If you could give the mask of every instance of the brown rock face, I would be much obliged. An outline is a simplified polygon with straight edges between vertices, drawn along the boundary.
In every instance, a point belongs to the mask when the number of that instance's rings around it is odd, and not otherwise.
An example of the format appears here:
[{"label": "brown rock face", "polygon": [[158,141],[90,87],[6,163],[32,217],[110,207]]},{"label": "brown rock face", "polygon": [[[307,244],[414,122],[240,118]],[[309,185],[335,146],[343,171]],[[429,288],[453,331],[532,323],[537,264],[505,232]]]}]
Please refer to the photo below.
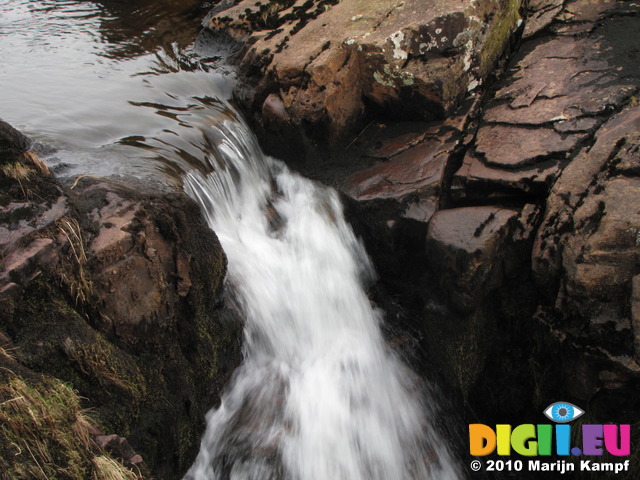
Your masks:
[{"label": "brown rock face", "polygon": [[461,313],[468,313],[476,309],[490,292],[503,285],[508,279],[513,277],[519,265],[526,261],[527,247],[526,242],[530,240],[531,231],[527,225],[529,216],[535,213],[535,206],[529,205],[521,213],[516,210],[490,206],[458,208],[438,211],[429,223],[427,235],[427,256],[435,271],[442,272],[439,282],[444,290],[450,291],[451,305]]},{"label": "brown rock face", "polygon": [[[556,33],[525,42],[504,79],[500,82],[496,95],[487,105],[472,148],[453,180],[453,196],[458,199],[479,199],[488,189],[494,196],[513,197],[523,194],[545,196],[564,166],[593,135],[596,130],[610,114],[623,107],[636,90],[640,77],[640,66],[627,54],[640,48],[640,42],[634,32],[637,25],[633,16],[625,16],[627,9],[633,7],[624,3],[575,1],[564,11],[558,13],[559,2],[533,2],[537,9],[524,31],[533,35],[543,29],[535,23],[544,17],[545,28]],[[560,17],[553,23],[552,11]]]},{"label": "brown rock face", "polygon": [[458,143],[453,131],[440,134],[438,127],[427,130],[414,140],[415,145],[405,144],[406,150],[398,152],[393,147],[397,139],[385,142],[377,154],[393,156],[389,160],[354,174],[347,179],[347,193],[358,200],[392,199],[400,204],[405,217],[427,222],[439,206],[439,200],[442,190],[447,162]]},{"label": "brown rock face", "polygon": [[420,119],[441,118],[452,111],[467,92],[483,81],[506,46],[519,21],[520,0],[504,0],[493,2],[458,1],[454,2],[439,0],[426,3],[417,0],[391,1],[368,0],[256,2],[245,0],[232,7],[215,13],[208,24],[210,30],[231,35],[246,45],[237,56],[245,82],[255,88],[239,91],[241,104],[258,117],[258,122],[270,133],[308,136],[318,143],[345,139],[364,117],[378,108],[391,115]]},{"label": "brown rock face", "polygon": [[[587,341],[601,350],[595,357],[610,358],[620,371],[616,375],[640,374],[640,366],[632,359],[631,334],[634,311],[633,303],[634,279],[640,267],[640,182],[634,170],[628,170],[626,166],[640,161],[640,109],[636,107],[614,116],[597,131],[594,145],[580,154],[564,170],[554,186],[547,203],[547,211],[535,243],[533,254],[533,271],[535,280],[554,302],[553,312],[564,318],[564,326],[576,337],[573,341]],[[611,380],[602,379],[605,385]]]},{"label": "brown rock face", "polygon": [[[640,51],[637,23],[640,8],[636,2],[540,0],[528,2],[522,43],[504,72],[482,98],[461,107],[454,118],[413,127],[402,133],[385,135],[385,129],[369,128],[353,143],[360,148],[356,160],[370,165],[348,175],[343,190],[363,204],[363,216],[372,225],[375,210],[381,220],[363,234],[382,272],[397,276],[386,284],[409,304],[420,296],[422,303],[416,314],[424,317],[425,346],[444,377],[476,407],[490,417],[500,405],[513,411],[513,404],[504,403],[508,397],[538,410],[558,396],[575,399],[615,424],[638,413],[634,396],[640,382],[639,346],[640,198],[640,108],[638,104],[640,69],[635,53]],[[426,236],[426,249],[414,239],[419,235]],[[423,207],[419,215],[410,215],[412,205]],[[610,414],[613,403],[623,415]],[[422,261],[422,272],[414,265]]]}]

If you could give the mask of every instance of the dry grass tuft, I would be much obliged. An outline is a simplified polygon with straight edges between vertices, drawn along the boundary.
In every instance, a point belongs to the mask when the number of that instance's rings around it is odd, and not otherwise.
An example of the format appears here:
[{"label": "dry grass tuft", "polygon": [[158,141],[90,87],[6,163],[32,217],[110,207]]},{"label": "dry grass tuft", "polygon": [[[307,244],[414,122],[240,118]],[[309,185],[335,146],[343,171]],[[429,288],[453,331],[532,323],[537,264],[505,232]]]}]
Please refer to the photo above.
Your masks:
[{"label": "dry grass tuft", "polygon": [[34,171],[27,166],[19,162],[11,162],[0,167],[0,170],[5,177],[18,182],[20,189],[25,197],[31,196],[32,192],[28,187],[27,182]]},{"label": "dry grass tuft", "polygon": [[131,371],[122,367],[124,366],[112,357],[109,349],[99,343],[95,344],[87,345],[67,339],[62,346],[64,351],[69,358],[74,361],[80,371],[84,374],[109,388],[117,388],[134,398],[138,398],[145,394],[145,383],[143,378],[137,370]]},{"label": "dry grass tuft", "polygon": [[[0,386],[0,435],[5,441],[11,455],[3,455],[2,468],[5,472],[11,472],[10,478],[31,478],[42,480],[59,477],[68,478],[83,478],[86,470],[84,466],[91,453],[73,432],[80,410],[78,397],[67,385],[57,382],[50,385],[30,385],[16,375]],[[84,428],[85,418],[76,430]]]},{"label": "dry grass tuft", "polygon": [[0,376],[0,470],[7,479],[51,480],[55,479],[78,480],[136,480],[141,477],[100,451],[91,438],[98,430],[90,419],[86,410],[81,410],[79,397],[69,386],[59,381],[26,381],[3,366]]},{"label": "dry grass tuft", "polygon": [[38,171],[45,175],[49,175],[51,173],[50,170],[44,162],[40,158],[36,153],[28,151],[23,154],[25,163],[34,165]]},{"label": "dry grass tuft", "polygon": [[7,360],[5,361],[11,362],[16,361],[15,348],[10,348],[5,345],[6,346],[0,346],[0,359]]},{"label": "dry grass tuft", "polygon": [[83,303],[88,301],[92,293],[93,285],[87,272],[84,267],[87,262],[87,257],[81,228],[77,220],[73,218],[63,217],[57,221],[58,230],[67,240],[74,263],[75,267],[75,272],[70,275],[61,274],[62,279],[69,289],[71,295],[77,304]]},{"label": "dry grass tuft", "polygon": [[118,462],[111,458],[106,456],[97,456],[92,460],[94,467],[93,480],[136,480],[139,478],[135,473],[128,469]]}]

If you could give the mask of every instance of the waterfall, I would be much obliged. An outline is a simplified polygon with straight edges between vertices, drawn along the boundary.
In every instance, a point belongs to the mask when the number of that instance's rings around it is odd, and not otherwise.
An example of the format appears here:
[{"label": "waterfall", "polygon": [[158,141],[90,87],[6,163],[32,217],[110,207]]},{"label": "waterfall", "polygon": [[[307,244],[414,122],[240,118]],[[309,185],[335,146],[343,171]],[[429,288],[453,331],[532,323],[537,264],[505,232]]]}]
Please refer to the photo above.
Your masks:
[{"label": "waterfall", "polygon": [[202,131],[207,139],[209,169],[192,169],[184,175],[184,190],[201,204],[210,227],[216,232],[227,255],[229,267],[227,286],[246,318],[244,360],[223,395],[220,407],[209,412],[199,455],[185,478],[189,480],[233,479],[352,480],[454,479],[460,476],[445,445],[432,427],[433,420],[409,372],[385,345],[380,330],[381,312],[371,305],[363,284],[374,275],[369,257],[344,218],[337,193],[291,172],[284,164],[263,154],[251,132],[236,116],[227,114]]},{"label": "waterfall", "polygon": [[[448,480],[459,476],[445,445],[433,429],[433,417],[410,373],[385,346],[379,327],[381,315],[368,300],[363,284],[374,277],[366,252],[345,221],[337,193],[290,172],[281,162],[264,156],[250,131],[224,100],[232,94],[223,67],[209,72],[199,71],[190,52],[183,52],[166,38],[184,37],[192,28],[186,12],[176,12],[176,1],[122,2],[112,13],[106,2],[10,0],[0,3],[0,51],[8,59],[0,70],[2,115],[57,146],[56,165],[63,171],[71,165],[93,175],[148,174],[149,165],[162,172],[162,181],[181,181],[186,191],[201,204],[211,228],[218,234],[229,260],[227,290],[246,318],[244,361],[224,393],[220,407],[210,412],[199,455],[186,477],[190,480],[236,479],[345,480]],[[213,65],[224,52],[210,50],[206,64]],[[149,155],[139,166],[140,148]]]}]

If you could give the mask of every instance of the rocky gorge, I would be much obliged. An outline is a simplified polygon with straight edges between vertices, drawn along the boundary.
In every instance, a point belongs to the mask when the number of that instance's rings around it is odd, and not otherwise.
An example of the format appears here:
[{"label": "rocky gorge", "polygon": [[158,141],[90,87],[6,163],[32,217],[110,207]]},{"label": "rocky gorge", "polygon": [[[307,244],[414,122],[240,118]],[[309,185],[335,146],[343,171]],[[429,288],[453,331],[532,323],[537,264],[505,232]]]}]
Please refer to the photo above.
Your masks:
[{"label": "rocky gorge", "polygon": [[[380,278],[369,295],[386,309],[389,346],[408,355],[420,374],[441,384],[456,418],[453,434],[464,438],[465,423],[536,423],[547,405],[557,400],[571,401],[586,410],[585,423],[630,423],[637,439],[640,364],[640,105],[640,40],[637,35],[640,7],[632,1],[560,0],[433,1],[307,1],[216,1],[202,37],[234,47],[226,60],[240,75],[234,97],[259,135],[263,148],[307,175],[341,190],[347,216],[372,258]],[[196,205],[182,193],[130,179],[76,178],[57,180],[38,157],[38,146],[8,124],[0,123],[0,239],[2,251],[0,334],[2,389],[2,469],[19,478],[106,478],[107,465],[121,470],[122,479],[139,475],[173,479],[185,472],[195,456],[204,416],[241,359],[242,322],[224,295],[225,255],[214,233],[207,228]],[[29,450],[38,444],[46,454]]]},{"label": "rocky gorge", "polygon": [[638,132],[639,44],[637,35],[639,6],[631,1],[562,0],[478,2],[394,2],[243,2],[211,16],[209,30],[233,37],[241,46],[230,60],[237,63],[243,80],[236,95],[260,134],[266,151],[286,158],[304,172],[343,191],[353,223],[373,257],[384,289],[397,301],[425,347],[429,374],[439,373],[452,390],[458,409],[475,412],[466,419],[488,423],[520,423],[559,397],[586,406],[588,422],[638,423],[638,360],[637,279],[639,264]]}]

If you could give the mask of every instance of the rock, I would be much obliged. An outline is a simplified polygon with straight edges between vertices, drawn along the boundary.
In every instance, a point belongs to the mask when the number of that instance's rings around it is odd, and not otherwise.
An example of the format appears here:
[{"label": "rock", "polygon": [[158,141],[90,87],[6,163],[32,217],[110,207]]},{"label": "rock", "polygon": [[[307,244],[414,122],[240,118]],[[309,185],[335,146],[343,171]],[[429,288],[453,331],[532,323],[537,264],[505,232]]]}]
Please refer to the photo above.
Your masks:
[{"label": "rock", "polygon": [[483,201],[487,199],[497,199],[522,198],[523,194],[540,197],[544,197],[555,180],[560,173],[566,161],[552,159],[540,162],[534,165],[514,170],[506,170],[489,166],[472,155],[467,153],[460,169],[454,174],[451,186],[451,197],[456,201],[463,199],[470,199]]},{"label": "rock", "polygon": [[211,30],[228,34],[245,43],[245,47],[236,55],[245,84],[251,85],[254,90],[240,89],[240,101],[247,110],[255,114],[266,131],[281,131],[291,125],[296,135],[307,136],[322,143],[344,139],[365,116],[380,108],[390,115],[430,120],[450,114],[469,90],[484,80],[506,48],[509,40],[520,21],[520,0],[487,3],[468,0],[453,2],[439,0],[430,4],[427,10],[419,0],[385,2],[360,0],[260,3],[244,0],[233,7],[213,14],[208,25]]},{"label": "rock", "polygon": [[[110,448],[131,465],[142,465],[142,455],[157,475],[170,479],[187,470],[197,453],[205,414],[218,398],[223,385],[241,359],[242,321],[223,304],[222,284],[226,271],[226,258],[216,236],[206,225],[196,204],[182,193],[161,191],[133,181],[81,178],[65,186],[44,169],[38,169],[32,156],[18,149],[17,157],[8,160],[19,170],[0,170],[0,247],[2,254],[0,266],[0,332],[10,338],[20,354],[20,365],[10,367],[31,377],[41,375],[72,386],[105,429],[126,434],[129,444],[120,436],[111,437]],[[19,140],[11,144],[21,146],[20,136],[7,129]]]},{"label": "rock", "polygon": [[565,0],[530,0],[526,5],[528,10],[530,11],[526,19],[525,28],[523,32],[523,38],[529,38],[545,30],[556,18],[556,17],[562,10]]},{"label": "rock", "polygon": [[[500,81],[495,97],[487,103],[473,145],[453,181],[455,200],[477,199],[483,192],[491,197],[514,197],[523,194],[545,197],[561,170],[580,150],[604,121],[628,102],[636,91],[640,76],[640,67],[625,53],[640,48],[640,42],[635,34],[635,17],[630,12],[640,10],[637,6],[606,2],[590,2],[586,1],[571,2],[571,15],[562,20],[564,25],[581,24],[580,32],[568,32],[555,36],[540,36],[525,42],[513,61],[507,75]],[[543,16],[533,18],[533,22],[544,19],[544,24],[524,28],[526,33],[533,35],[552,23],[551,15],[562,16],[558,9],[563,2],[542,0],[528,5]]]},{"label": "rock", "polygon": [[555,130],[542,128],[533,130],[514,126],[489,125],[479,129],[476,140],[476,153],[482,156],[487,166],[500,167],[506,169],[515,169],[531,165],[558,155],[564,157],[583,139],[585,135],[573,134],[559,135]]},{"label": "rock", "polygon": [[[438,130],[433,128],[422,133],[418,143],[395,155],[388,161],[356,173],[347,180],[346,193],[358,200],[393,199],[401,204],[405,217],[427,222],[438,208],[448,160],[457,145],[457,139],[453,131],[447,131],[439,135]],[[382,144],[378,154],[394,154],[394,142]]]},{"label": "rock", "polygon": [[636,361],[640,362],[640,275],[635,275],[632,280],[631,301],[631,313],[632,327],[634,335],[634,354]]},{"label": "rock", "polygon": [[[633,200],[637,178],[626,176],[624,166],[620,172],[616,166],[628,158],[625,154],[635,152],[639,141],[637,129],[640,124],[640,109],[634,108],[615,116],[597,132],[595,145],[584,151],[566,167],[550,194],[546,216],[535,244],[533,270],[541,285],[557,285],[564,269],[575,275],[578,268],[573,262],[601,264],[602,268],[614,267],[611,256],[617,258],[616,262],[624,271],[627,267],[626,263],[633,258],[636,240],[633,231],[638,220],[627,207]],[[587,295],[599,295],[596,287],[583,292]],[[612,248],[611,254],[605,253]],[[578,269],[591,268],[583,266]],[[622,158],[617,157],[622,152]]]},{"label": "rock", "polygon": [[0,275],[0,282],[4,283],[9,281],[10,277],[13,281],[26,282],[41,273],[42,266],[49,267],[55,265],[58,259],[58,255],[53,245],[53,240],[46,238],[40,238],[34,240],[25,247],[11,253],[8,257],[4,259],[2,267],[4,269]]},{"label": "rock", "polygon": [[590,350],[579,353],[597,359],[596,363],[591,362],[591,372],[595,369],[616,372],[615,378],[628,378],[624,381],[611,382],[609,377],[602,377],[593,388],[612,388],[618,382],[621,389],[640,373],[640,365],[633,359],[634,297],[634,279],[640,267],[640,210],[632,206],[640,205],[640,179],[625,166],[638,162],[638,148],[640,144],[640,107],[627,109],[611,118],[596,133],[594,146],[585,150],[564,169],[549,196],[545,218],[537,235],[532,256],[532,269],[537,285],[547,296],[549,323],[569,335],[570,343],[590,346]]},{"label": "rock", "polygon": [[0,160],[3,164],[8,159],[12,158],[27,151],[31,148],[33,141],[4,121],[0,120]]},{"label": "rock", "polygon": [[[127,462],[135,463],[138,464],[143,463],[142,457],[136,453],[129,443],[126,438],[115,435],[98,435],[93,439],[100,448],[107,450],[115,456]],[[136,460],[136,462],[132,462],[132,458]]]},{"label": "rock", "polygon": [[25,282],[41,273],[42,269],[55,265],[58,260],[58,253],[54,247],[53,242],[46,234],[67,211],[66,197],[48,170],[35,153],[29,151],[33,144],[30,139],[5,122],[0,121],[0,289],[6,293],[20,282]]},{"label": "rock", "polygon": [[439,211],[431,218],[427,234],[427,257],[431,264],[431,270],[441,275],[439,281],[444,291],[448,292],[451,308],[463,313],[469,313],[478,306],[488,293],[502,285],[506,277],[512,274],[512,264],[519,262],[509,257],[509,238],[514,231],[518,211],[504,208],[486,206],[459,208]]}]

